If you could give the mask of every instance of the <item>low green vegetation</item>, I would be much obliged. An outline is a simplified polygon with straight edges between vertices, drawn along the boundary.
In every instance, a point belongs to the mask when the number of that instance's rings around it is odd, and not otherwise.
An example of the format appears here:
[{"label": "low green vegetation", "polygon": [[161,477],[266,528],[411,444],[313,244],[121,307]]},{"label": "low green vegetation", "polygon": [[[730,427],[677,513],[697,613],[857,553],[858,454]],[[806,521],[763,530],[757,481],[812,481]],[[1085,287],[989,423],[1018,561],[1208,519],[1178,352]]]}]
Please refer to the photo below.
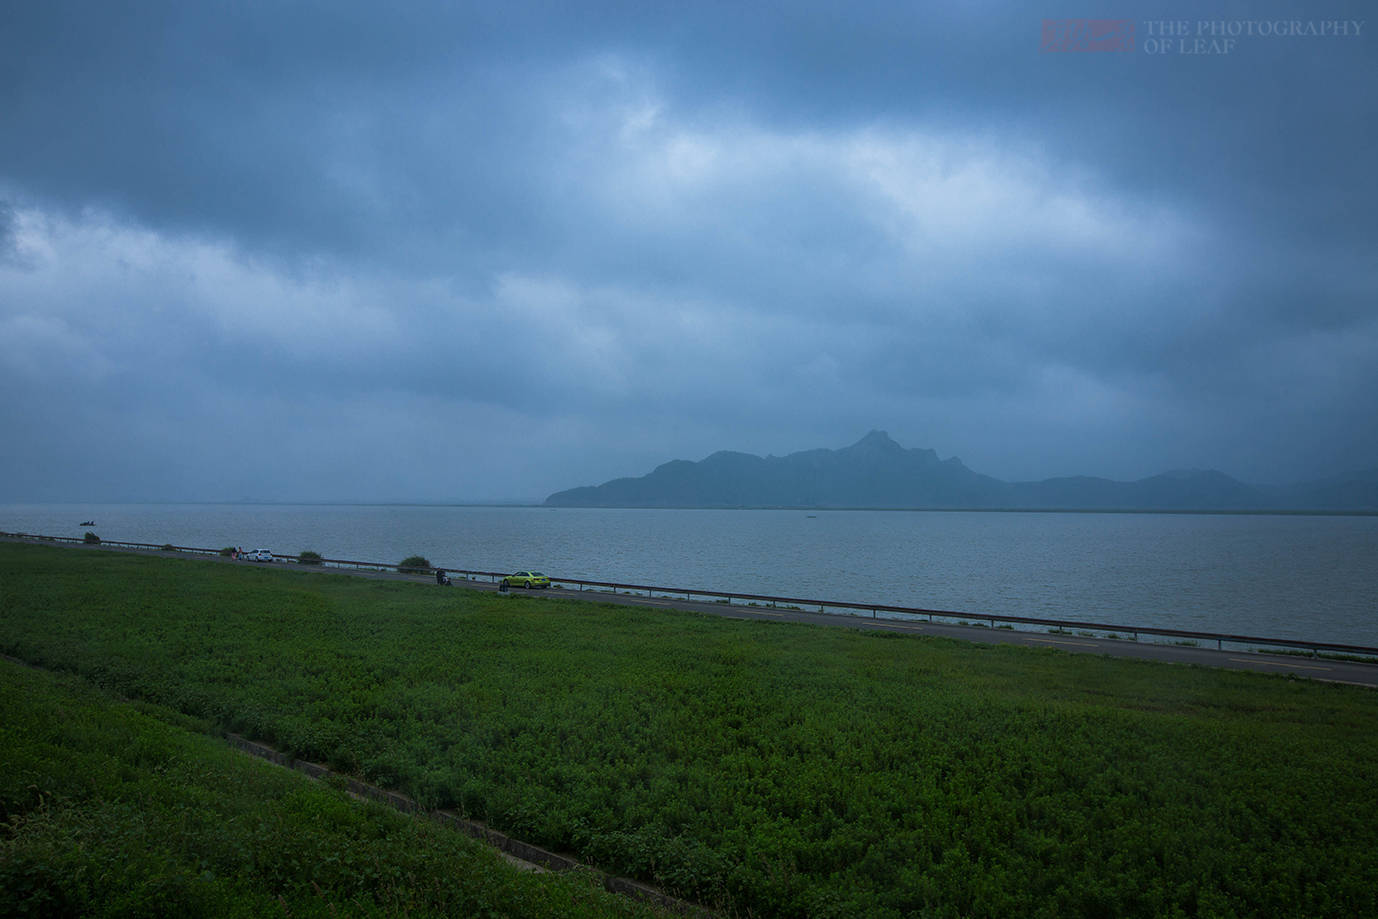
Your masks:
[{"label": "low green vegetation", "polygon": [[403,789],[429,807],[451,807],[532,842],[577,853],[606,870],[641,877],[735,916],[1378,916],[1378,743],[1378,692],[1253,674],[878,633],[736,620],[661,610],[439,589],[422,584],[0,543],[0,641],[5,652],[47,667],[75,671],[102,687],[258,738],[373,782]]},{"label": "low green vegetation", "polygon": [[397,568],[399,572],[406,573],[419,573],[427,571],[434,567],[429,560],[422,556],[414,555],[406,558],[399,562]]},{"label": "low green vegetation", "polygon": [[312,550],[303,550],[298,554],[297,559],[298,563],[302,565],[317,566],[321,565],[323,560],[320,554]]},{"label": "low green vegetation", "polygon": [[655,915],[649,910],[604,892],[589,875],[533,875],[520,872],[488,848],[437,825],[352,800],[342,792],[238,753],[201,733],[209,726],[153,705],[116,703],[76,680],[0,661],[0,916],[64,916],[291,917],[379,916],[587,917]]},{"label": "low green vegetation", "polygon": [[1319,651],[1309,651],[1293,649],[1270,648],[1259,653],[1281,656],[1305,657],[1323,660],[1343,661],[1365,663],[1378,663],[1378,659],[1371,655],[1354,654]]}]

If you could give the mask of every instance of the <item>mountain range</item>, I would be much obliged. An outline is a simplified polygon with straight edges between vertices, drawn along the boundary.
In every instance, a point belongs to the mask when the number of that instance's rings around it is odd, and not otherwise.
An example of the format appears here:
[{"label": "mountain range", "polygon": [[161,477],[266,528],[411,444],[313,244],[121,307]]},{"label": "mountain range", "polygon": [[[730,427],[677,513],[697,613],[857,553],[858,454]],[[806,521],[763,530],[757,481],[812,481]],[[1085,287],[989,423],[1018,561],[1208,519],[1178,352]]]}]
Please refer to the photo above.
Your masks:
[{"label": "mountain range", "polygon": [[1202,511],[1257,511],[1264,510],[1378,512],[1378,469],[1288,486],[1250,485],[1215,470],[1179,470],[1128,482],[1088,476],[1064,477],[1025,482],[1006,482],[971,470],[955,457],[943,460],[931,449],[903,448],[883,431],[873,431],[848,448],[807,450],[776,458],[722,450],[698,462],[676,460],[663,464],[646,475],[560,491],[546,498],[547,507],[715,507],[902,508]]}]

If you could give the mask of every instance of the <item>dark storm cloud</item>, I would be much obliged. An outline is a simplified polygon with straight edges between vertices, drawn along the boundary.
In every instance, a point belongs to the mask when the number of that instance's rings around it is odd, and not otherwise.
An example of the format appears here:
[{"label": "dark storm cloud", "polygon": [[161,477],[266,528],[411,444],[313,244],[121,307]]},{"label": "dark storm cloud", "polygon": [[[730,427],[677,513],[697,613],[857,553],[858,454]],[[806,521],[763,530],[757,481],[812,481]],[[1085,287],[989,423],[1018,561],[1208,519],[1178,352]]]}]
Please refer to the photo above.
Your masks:
[{"label": "dark storm cloud", "polygon": [[7,202],[0,200],[0,264],[15,264],[19,258],[15,216],[13,207]]},{"label": "dark storm cloud", "polygon": [[[1282,479],[1378,463],[1378,426],[1371,399],[1378,354],[1374,148],[1373,42],[1368,38],[1250,40],[1218,56],[1038,53],[1041,18],[1062,13],[997,4],[941,11],[894,4],[585,4],[548,9],[542,4],[55,4],[11,4],[0,16],[0,383],[9,395],[0,422],[20,442],[6,468],[11,498],[170,493],[180,497],[525,497],[723,448],[775,452],[848,442],[875,426],[999,476],[1146,475],[1174,465],[1212,465],[1255,479]],[[1225,5],[1188,12],[1196,20],[1363,19],[1359,6]],[[86,426],[118,459],[97,467],[70,430]],[[1139,3],[1118,12],[1139,26],[1182,10]],[[56,410],[31,410],[40,391]]]}]

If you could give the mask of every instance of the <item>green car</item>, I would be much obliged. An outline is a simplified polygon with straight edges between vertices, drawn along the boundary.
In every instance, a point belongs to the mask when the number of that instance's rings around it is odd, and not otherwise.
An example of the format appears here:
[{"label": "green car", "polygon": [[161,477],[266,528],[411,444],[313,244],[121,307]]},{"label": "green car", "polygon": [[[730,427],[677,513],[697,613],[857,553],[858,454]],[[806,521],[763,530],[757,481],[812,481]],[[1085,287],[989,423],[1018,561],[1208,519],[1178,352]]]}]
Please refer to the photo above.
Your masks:
[{"label": "green car", "polygon": [[548,577],[539,572],[527,571],[521,571],[503,578],[503,584],[509,587],[523,587],[527,589],[542,588],[550,588],[551,582]]}]

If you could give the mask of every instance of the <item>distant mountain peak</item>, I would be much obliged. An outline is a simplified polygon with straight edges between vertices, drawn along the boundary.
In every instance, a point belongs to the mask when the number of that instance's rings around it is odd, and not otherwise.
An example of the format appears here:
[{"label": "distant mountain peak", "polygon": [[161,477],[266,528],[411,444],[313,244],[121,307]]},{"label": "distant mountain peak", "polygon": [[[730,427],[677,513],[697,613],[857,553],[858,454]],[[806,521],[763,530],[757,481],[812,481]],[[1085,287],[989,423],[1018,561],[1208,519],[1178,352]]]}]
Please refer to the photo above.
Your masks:
[{"label": "distant mountain peak", "polygon": [[640,477],[616,479],[597,486],[582,486],[553,494],[545,500],[549,506],[702,507],[778,507],[987,508],[1180,511],[1222,511],[1277,508],[1378,509],[1378,475],[1371,473],[1284,488],[1264,488],[1246,485],[1215,469],[1181,469],[1133,482],[1078,476],[1012,483],[975,473],[954,456],[942,461],[931,448],[903,448],[883,430],[875,429],[847,448],[819,448],[776,457],[721,450],[698,462],[673,460]]},{"label": "distant mountain peak", "polygon": [[880,449],[898,451],[903,449],[897,442],[892,439],[885,430],[873,429],[855,444],[853,448]]},{"label": "distant mountain peak", "polygon": [[557,506],[665,506],[708,507],[772,506],[777,507],[953,507],[990,506],[1009,486],[969,470],[955,459],[941,463],[931,449],[906,449],[878,428],[846,448],[806,450],[781,457],[719,451],[696,463],[679,461],[662,465],[646,476],[568,490],[551,495],[545,503]]}]

